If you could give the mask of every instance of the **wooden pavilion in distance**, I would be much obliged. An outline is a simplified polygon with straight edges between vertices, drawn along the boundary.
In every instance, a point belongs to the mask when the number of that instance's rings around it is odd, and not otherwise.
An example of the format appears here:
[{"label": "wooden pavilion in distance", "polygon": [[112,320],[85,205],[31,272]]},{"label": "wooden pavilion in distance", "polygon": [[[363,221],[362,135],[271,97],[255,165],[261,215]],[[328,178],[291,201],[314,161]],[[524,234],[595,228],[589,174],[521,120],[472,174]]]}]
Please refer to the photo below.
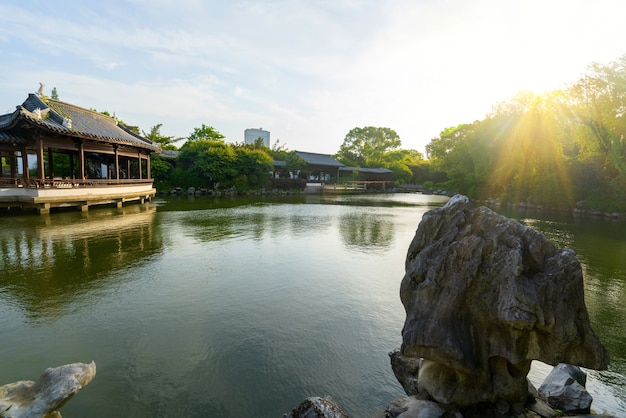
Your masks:
[{"label": "wooden pavilion in distance", "polygon": [[49,213],[51,208],[64,207],[77,207],[86,212],[91,205],[112,204],[121,207],[126,201],[138,201],[142,203],[153,198],[156,193],[150,171],[150,153],[160,151],[159,145],[140,136],[113,118],[103,114],[44,96],[43,85],[36,94],[29,94],[26,100],[11,113],[0,116],[0,207],[34,208],[41,214]]}]

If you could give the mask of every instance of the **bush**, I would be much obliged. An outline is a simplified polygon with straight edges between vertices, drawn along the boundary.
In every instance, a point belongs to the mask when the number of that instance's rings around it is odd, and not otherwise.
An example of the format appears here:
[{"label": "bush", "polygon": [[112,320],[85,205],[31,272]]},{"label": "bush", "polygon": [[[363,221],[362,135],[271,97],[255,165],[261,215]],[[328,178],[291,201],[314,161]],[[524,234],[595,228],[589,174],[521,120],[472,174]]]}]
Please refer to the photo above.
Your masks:
[{"label": "bush", "polygon": [[272,189],[287,190],[303,190],[306,186],[306,180],[301,178],[297,179],[273,178],[270,181],[270,186]]}]

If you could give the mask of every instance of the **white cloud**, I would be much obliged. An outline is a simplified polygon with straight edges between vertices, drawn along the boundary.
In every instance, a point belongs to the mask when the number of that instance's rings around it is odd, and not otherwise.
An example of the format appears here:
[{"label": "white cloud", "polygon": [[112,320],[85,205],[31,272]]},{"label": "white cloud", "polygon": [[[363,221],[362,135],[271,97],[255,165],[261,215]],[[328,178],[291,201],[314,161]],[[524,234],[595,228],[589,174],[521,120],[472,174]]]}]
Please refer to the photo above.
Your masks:
[{"label": "white cloud", "polygon": [[626,42],[621,35],[622,2],[614,0],[555,0],[548,2],[536,0],[462,0],[396,1],[352,0],[308,2],[281,0],[251,1],[145,1],[90,3],[68,2],[38,6],[11,0],[0,5],[0,42],[3,100],[10,101],[1,106],[13,108],[41,81],[58,89],[61,98],[83,106],[112,111],[144,130],[162,122],[165,135],[184,136],[203,123],[212,125],[233,141],[240,141],[245,128],[262,126],[293,149],[332,153],[338,149],[346,133],[355,126],[387,126],[399,132],[404,147],[421,149],[445,127],[482,118],[495,103],[523,89],[553,89],[576,79],[593,60],[610,61],[626,52]]}]

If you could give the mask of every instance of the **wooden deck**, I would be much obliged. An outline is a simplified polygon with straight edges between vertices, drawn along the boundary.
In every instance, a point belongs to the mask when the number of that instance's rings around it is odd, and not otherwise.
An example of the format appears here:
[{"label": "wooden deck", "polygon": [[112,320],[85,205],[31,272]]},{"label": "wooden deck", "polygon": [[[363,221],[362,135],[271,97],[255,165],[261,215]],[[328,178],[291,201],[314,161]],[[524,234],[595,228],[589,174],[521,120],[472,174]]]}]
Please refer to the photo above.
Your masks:
[{"label": "wooden deck", "polygon": [[348,182],[344,182],[337,184],[324,184],[322,190],[323,193],[332,194],[356,194],[376,191],[377,192],[385,192],[388,186],[393,184],[392,182],[384,181],[350,181]]},{"label": "wooden deck", "polygon": [[36,180],[32,179],[10,178],[0,178],[0,207],[9,208],[35,209],[39,214],[48,214],[52,208],[73,207],[78,208],[82,211],[87,211],[91,205],[113,205],[120,207],[127,202],[135,201],[142,204],[152,199],[156,193],[151,179],[123,179],[117,180],[95,179],[91,180],[57,179]]}]

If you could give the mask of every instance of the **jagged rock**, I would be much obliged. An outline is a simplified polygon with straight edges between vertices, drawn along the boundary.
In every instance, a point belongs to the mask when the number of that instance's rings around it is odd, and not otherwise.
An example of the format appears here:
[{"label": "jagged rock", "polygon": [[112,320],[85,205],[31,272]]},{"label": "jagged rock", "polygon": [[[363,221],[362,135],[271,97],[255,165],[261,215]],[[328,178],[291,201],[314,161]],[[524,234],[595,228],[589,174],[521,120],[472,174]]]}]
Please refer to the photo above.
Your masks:
[{"label": "jagged rock", "polygon": [[435,402],[426,400],[422,400],[413,396],[408,398],[402,397],[398,397],[392,401],[387,410],[387,417],[392,418],[440,418],[444,417],[451,418],[462,418],[461,413],[457,410],[448,406],[447,408]]},{"label": "jagged rock", "polygon": [[512,405],[526,402],[528,390],[526,377],[533,359],[554,365],[562,362],[596,369],[606,369],[609,359],[608,353],[591,329],[584,300],[582,270],[574,252],[568,249],[558,249],[540,233],[495,213],[485,207],[473,208],[467,197],[456,195],[445,206],[425,213],[409,249],[406,261],[406,273],[402,281],[400,295],[406,312],[401,353],[404,357],[424,358],[418,373],[418,391],[427,393],[435,400],[442,403],[454,403],[462,407],[485,402],[495,403],[501,399]]},{"label": "jagged rock", "polygon": [[406,394],[410,396],[418,394],[418,376],[420,364],[422,360],[420,358],[410,357],[406,357],[401,354],[399,349],[397,349],[389,353],[391,362],[391,366],[395,376],[402,386]]},{"label": "jagged rock", "polygon": [[58,410],[81,389],[91,381],[96,373],[96,365],[93,361],[89,364],[75,363],[53,368],[46,369],[37,382],[23,381],[0,386],[0,417],[7,418],[17,418],[60,417]]},{"label": "jagged rock", "polygon": [[538,390],[539,396],[545,400],[551,407],[562,411],[566,413],[590,413],[592,398],[585,388],[586,382],[586,374],[578,367],[565,364],[559,364],[552,370]]},{"label": "jagged rock", "polygon": [[329,396],[325,397],[308,397],[288,414],[284,414],[282,418],[350,418],[337,403]]}]

